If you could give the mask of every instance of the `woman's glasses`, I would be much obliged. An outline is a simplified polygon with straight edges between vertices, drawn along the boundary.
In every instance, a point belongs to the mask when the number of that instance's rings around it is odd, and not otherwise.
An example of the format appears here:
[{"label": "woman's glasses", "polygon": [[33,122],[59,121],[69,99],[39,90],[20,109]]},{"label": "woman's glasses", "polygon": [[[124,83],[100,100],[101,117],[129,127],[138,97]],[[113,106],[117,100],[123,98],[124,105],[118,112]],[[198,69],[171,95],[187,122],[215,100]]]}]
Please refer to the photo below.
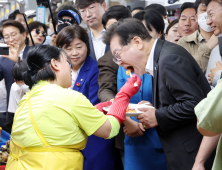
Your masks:
[{"label": "woman's glasses", "polygon": [[45,37],[46,37],[46,33],[44,32],[42,32],[38,29],[32,29],[35,30],[36,34],[38,34],[42,33],[42,36]]}]

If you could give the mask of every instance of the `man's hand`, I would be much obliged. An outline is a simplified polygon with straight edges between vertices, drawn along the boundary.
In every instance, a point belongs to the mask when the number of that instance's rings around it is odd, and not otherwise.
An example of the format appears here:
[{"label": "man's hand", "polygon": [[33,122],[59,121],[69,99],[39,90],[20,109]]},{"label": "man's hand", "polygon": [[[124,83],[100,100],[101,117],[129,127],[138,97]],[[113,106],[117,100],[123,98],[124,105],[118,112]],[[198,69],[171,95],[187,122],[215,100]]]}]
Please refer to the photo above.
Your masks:
[{"label": "man's hand", "polygon": [[138,137],[143,135],[145,131],[145,130],[142,125],[142,124],[135,121],[129,118],[127,118],[124,123],[125,125],[125,127],[123,129],[124,133],[130,137]]},{"label": "man's hand", "polygon": [[211,85],[213,81],[214,77],[216,73],[217,72],[221,70],[222,70],[222,65],[218,60],[216,63],[216,67],[212,69],[210,69],[210,73],[208,75],[209,84]]},{"label": "man's hand", "polygon": [[17,62],[18,61],[19,51],[19,45],[10,44],[9,46],[8,44],[8,46],[10,50],[9,55],[3,55],[1,56],[9,59],[14,62]]},{"label": "man's hand", "polygon": [[146,104],[150,106],[154,106],[148,101],[143,100],[138,103],[139,105],[142,104]]},{"label": "man's hand", "polygon": [[218,45],[218,36],[216,36],[213,34],[210,38],[206,44],[207,47],[212,50]]},{"label": "man's hand", "polygon": [[137,117],[137,118],[142,125],[143,125],[145,129],[148,128],[152,128],[158,126],[158,123],[156,119],[155,112],[156,109],[154,108],[138,108],[138,110],[143,111],[146,113],[139,114]]},{"label": "man's hand", "polygon": [[[57,35],[55,34],[54,33],[51,37],[51,41],[50,45],[52,46],[56,46],[56,39]],[[61,48],[63,47],[58,47]]]}]

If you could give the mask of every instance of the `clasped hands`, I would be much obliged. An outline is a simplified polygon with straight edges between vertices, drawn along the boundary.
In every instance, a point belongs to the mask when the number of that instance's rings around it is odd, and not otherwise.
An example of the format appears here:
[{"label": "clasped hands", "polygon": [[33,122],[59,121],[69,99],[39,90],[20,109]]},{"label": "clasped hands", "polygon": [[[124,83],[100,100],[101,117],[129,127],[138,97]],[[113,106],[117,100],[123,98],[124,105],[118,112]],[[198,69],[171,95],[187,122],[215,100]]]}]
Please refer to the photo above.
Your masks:
[{"label": "clasped hands", "polygon": [[[129,118],[127,118],[125,122],[124,121],[125,127],[123,129],[124,133],[129,136],[132,137],[136,137],[144,135],[145,129],[153,128],[159,125],[158,124],[158,123],[155,116],[155,108],[143,108],[137,110],[144,111],[144,113],[140,114],[136,117],[139,122],[139,123]],[[147,103],[147,101],[142,101],[137,104],[142,104]],[[152,106],[152,104],[149,104],[149,106]]]}]

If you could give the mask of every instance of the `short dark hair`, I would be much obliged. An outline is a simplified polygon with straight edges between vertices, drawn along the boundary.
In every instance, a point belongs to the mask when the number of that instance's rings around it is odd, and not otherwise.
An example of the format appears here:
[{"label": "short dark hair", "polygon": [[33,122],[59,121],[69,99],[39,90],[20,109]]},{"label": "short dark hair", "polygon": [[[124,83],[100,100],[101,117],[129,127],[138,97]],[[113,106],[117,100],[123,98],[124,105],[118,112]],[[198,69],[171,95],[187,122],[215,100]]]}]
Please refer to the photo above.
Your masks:
[{"label": "short dark hair", "polygon": [[104,14],[102,18],[102,23],[104,28],[106,28],[106,25],[109,19],[116,19],[118,21],[119,19],[123,19],[126,18],[131,17],[131,13],[129,9],[126,7],[122,5],[116,5],[111,7],[104,13]]},{"label": "short dark hair", "polygon": [[[34,29],[36,29],[40,27],[41,27],[45,30],[44,31],[46,34],[47,36],[47,26],[44,24],[38,21],[34,21],[28,24],[30,32]],[[27,38],[26,44],[29,44],[29,41],[31,41]],[[45,37],[45,40],[42,42],[44,43],[46,39]],[[25,31],[28,32],[28,29]]]},{"label": "short dark hair", "polygon": [[164,21],[162,17],[159,12],[158,12],[155,10],[154,10],[148,9],[150,10],[146,10],[144,17],[146,25],[146,27],[147,27],[149,31],[152,31],[151,25],[156,31],[157,32],[163,34],[164,32],[164,28],[165,26]]},{"label": "short dark hair", "polygon": [[[9,20],[5,22],[2,24],[2,33],[3,31],[6,27],[12,26],[18,28],[20,33],[22,34],[22,33],[26,32],[25,28],[24,27],[20,22],[13,20]],[[3,38],[4,38],[3,32],[2,34]]]},{"label": "short dark hair", "polygon": [[17,81],[23,81],[23,73],[28,70],[27,62],[26,59],[22,59],[24,60],[18,60],[14,65],[12,69],[12,74],[13,78]]},{"label": "short dark hair", "polygon": [[16,18],[17,13],[18,14],[22,14],[23,15],[19,10],[17,10],[13,11],[10,15],[9,13],[8,19],[13,20],[17,19]]},{"label": "short dark hair", "polygon": [[40,46],[35,46],[30,49],[28,53],[27,59],[28,71],[26,71],[23,75],[23,79],[26,85],[28,85],[30,89],[31,89],[34,84],[41,80],[50,80],[52,81],[56,79],[56,76],[50,65],[52,59],[54,59],[60,61],[60,57],[62,53],[66,55],[66,54],[61,48],[53,47],[55,46],[42,45],[38,45]]},{"label": "short dark hair", "polygon": [[222,5],[222,0],[202,0],[203,4],[204,3],[207,7],[208,5],[211,1],[215,1]]},{"label": "short dark hair", "polygon": [[145,16],[145,11],[143,10],[138,12],[132,17],[137,19],[139,19],[137,20],[143,21]]},{"label": "short dark hair", "polygon": [[64,10],[71,10],[78,14],[80,21],[81,24],[82,19],[80,14],[78,10],[73,6],[68,5],[70,6],[66,5],[68,6],[63,6],[59,8],[59,10],[57,14],[61,11]]},{"label": "short dark hair", "polygon": [[176,19],[171,22],[170,23],[167,28],[166,30],[166,34],[168,34],[169,31],[171,27],[172,27],[179,22],[179,19]]},{"label": "short dark hair", "polygon": [[195,4],[190,2],[187,2],[183,3],[180,9],[180,12],[179,19],[182,13],[185,9],[192,8],[196,11],[194,5]]},{"label": "short dark hair", "polygon": [[163,5],[159,4],[152,4],[148,5],[146,8],[145,6],[145,10],[147,10],[151,9],[155,10],[161,14],[162,16],[166,16],[167,14],[166,9]]},{"label": "short dark hair", "polygon": [[126,45],[130,42],[133,37],[137,36],[141,38],[143,40],[150,41],[152,38],[143,24],[140,20],[133,18],[127,18],[122,20],[122,19],[117,22],[113,24],[108,28],[104,34],[103,39],[104,43],[108,45],[110,44],[110,41],[116,34],[119,38],[121,46],[122,45]]},{"label": "short dark hair", "polygon": [[144,10],[144,7],[137,7],[133,8],[134,9],[130,12],[133,12],[135,10]]},{"label": "short dark hair", "polygon": [[100,3],[101,4],[105,1],[103,0],[76,0],[75,5],[76,8],[79,9],[85,8],[94,3]]},{"label": "short dark hair", "polygon": [[197,0],[194,2],[194,6],[196,13],[197,13],[199,5],[203,3],[202,0]]},{"label": "short dark hair", "polygon": [[90,52],[90,48],[88,35],[86,31],[81,26],[77,25],[70,25],[72,26],[68,26],[62,29],[57,36],[56,41],[56,46],[60,48],[62,48],[65,44],[65,48],[69,46],[74,39],[77,38],[84,42],[86,44],[87,48],[87,56],[89,56]]}]

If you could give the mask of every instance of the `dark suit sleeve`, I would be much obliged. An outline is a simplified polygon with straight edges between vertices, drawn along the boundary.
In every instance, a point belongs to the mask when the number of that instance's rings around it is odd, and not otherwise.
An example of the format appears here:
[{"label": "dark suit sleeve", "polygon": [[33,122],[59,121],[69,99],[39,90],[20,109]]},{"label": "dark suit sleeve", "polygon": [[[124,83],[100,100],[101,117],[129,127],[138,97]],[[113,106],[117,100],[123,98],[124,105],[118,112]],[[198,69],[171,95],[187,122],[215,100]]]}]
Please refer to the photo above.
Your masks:
[{"label": "dark suit sleeve", "polygon": [[99,98],[102,102],[108,101],[113,98],[114,98],[117,92],[117,79],[118,65],[113,62],[112,60],[113,58],[111,53],[110,51],[98,60],[99,74],[98,80],[99,88],[98,94]]},{"label": "dark suit sleeve", "polygon": [[100,103],[100,101],[98,97],[98,91],[99,87],[98,82],[98,68],[97,70],[91,77],[90,83],[89,85],[89,89],[92,89],[88,91],[88,98],[93,105],[95,105],[99,103]]},{"label": "dark suit sleeve", "polygon": [[2,61],[0,56],[0,82],[4,77],[4,76],[1,63]]},{"label": "dark suit sleeve", "polygon": [[[205,97],[201,87],[199,79],[200,79],[199,73],[198,69],[201,70],[186,59],[178,55],[171,55],[164,58],[163,60],[159,65],[159,75],[163,82],[163,87],[159,89],[159,94],[163,95],[170,94],[169,98],[174,100],[173,104],[156,110],[155,114],[156,114],[157,121],[159,125],[159,128],[163,131],[171,130],[178,127],[191,122],[196,121],[196,117],[194,113],[194,107]],[[164,93],[164,90],[169,91],[166,93]],[[167,96],[161,96],[163,97],[167,98]]]}]

